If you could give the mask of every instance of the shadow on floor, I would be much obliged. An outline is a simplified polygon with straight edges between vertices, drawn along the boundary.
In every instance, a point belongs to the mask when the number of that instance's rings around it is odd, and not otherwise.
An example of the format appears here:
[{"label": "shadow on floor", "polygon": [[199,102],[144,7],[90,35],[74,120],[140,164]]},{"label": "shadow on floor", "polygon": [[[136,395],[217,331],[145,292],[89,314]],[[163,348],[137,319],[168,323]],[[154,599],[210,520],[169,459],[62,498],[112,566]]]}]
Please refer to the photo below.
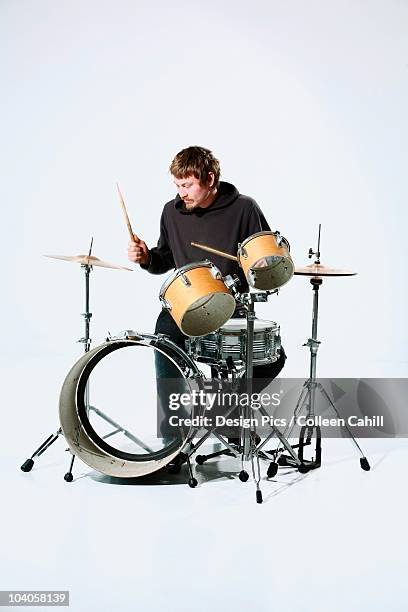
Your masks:
[{"label": "shadow on floor", "polygon": [[[182,464],[181,471],[177,474],[170,474],[167,466],[156,472],[144,476],[128,478],[122,478],[104,475],[95,471],[90,472],[76,478],[88,477],[97,482],[105,484],[126,485],[142,486],[179,485],[188,486],[189,472],[186,464]],[[203,466],[193,465],[193,473],[200,484],[218,480],[230,480],[238,477],[240,469],[240,463],[236,461],[236,470],[234,466],[220,465],[223,461],[210,461]]]}]

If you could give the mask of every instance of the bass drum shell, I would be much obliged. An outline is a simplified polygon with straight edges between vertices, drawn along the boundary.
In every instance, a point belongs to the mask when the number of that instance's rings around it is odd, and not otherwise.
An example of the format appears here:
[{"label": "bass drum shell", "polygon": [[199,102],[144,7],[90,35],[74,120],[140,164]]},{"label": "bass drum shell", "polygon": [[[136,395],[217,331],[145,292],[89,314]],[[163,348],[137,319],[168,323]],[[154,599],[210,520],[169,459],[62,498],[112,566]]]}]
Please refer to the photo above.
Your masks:
[{"label": "bass drum shell", "polygon": [[[155,452],[143,454],[133,454],[122,451],[110,445],[97,434],[90,423],[85,405],[85,390],[90,374],[99,361],[114,351],[133,345],[147,346],[162,353],[174,363],[186,381],[202,386],[201,373],[187,354],[170,340],[152,335],[144,335],[135,340],[117,340],[107,342],[86,353],[76,362],[67,375],[60,392],[59,413],[61,427],[71,452],[90,467],[106,475],[126,478],[143,476],[154,472],[165,466],[175,458],[192,438],[195,431],[191,429],[179,439],[175,439],[170,445]],[[152,405],[152,411],[157,408]]]}]

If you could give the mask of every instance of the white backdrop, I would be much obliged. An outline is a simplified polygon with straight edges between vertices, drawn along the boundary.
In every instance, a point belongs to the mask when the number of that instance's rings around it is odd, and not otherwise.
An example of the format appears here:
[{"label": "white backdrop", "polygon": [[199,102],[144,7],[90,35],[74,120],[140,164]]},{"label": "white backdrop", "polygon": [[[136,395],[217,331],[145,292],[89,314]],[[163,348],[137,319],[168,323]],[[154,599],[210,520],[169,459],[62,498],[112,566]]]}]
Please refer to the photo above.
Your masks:
[{"label": "white backdrop", "polygon": [[[2,182],[2,361],[8,402],[20,419],[21,402],[49,424],[63,378],[83,349],[75,340],[83,334],[83,274],[79,266],[42,258],[42,253],[84,254],[93,235],[95,256],[126,265],[127,234],[114,185],[119,180],[135,230],[151,246],[156,242],[162,205],[175,194],[167,169],[174,154],[187,145],[198,144],[212,149],[221,162],[223,178],[257,200],[273,228],[280,230],[290,241],[295,262],[305,266],[308,247],[316,245],[318,222],[322,223],[322,263],[359,271],[357,277],[327,280],[321,291],[319,374],[323,376],[407,376],[407,305],[405,239],[407,220],[407,146],[408,4],[397,0],[327,1],[226,0],[130,1],[2,0],[0,7],[1,62]],[[92,345],[100,344],[106,333],[128,328],[151,332],[159,309],[158,292],[164,278],[149,275],[136,268],[132,273],[98,269],[91,274]],[[288,357],[286,376],[308,376],[308,351],[300,345],[310,336],[312,291],[307,279],[295,278],[269,304],[258,309],[259,315],[279,321]]]}]

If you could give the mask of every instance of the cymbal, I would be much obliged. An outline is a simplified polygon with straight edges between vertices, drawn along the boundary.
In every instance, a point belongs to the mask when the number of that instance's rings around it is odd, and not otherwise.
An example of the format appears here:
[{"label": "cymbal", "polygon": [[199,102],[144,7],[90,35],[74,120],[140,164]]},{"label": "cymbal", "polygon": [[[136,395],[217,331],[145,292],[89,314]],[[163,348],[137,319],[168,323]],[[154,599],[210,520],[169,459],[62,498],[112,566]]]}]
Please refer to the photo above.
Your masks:
[{"label": "cymbal", "polygon": [[300,275],[313,277],[334,276],[349,276],[356,275],[357,272],[331,268],[325,266],[321,264],[311,264],[307,266],[295,268],[294,275]]},{"label": "cymbal", "polygon": [[112,269],[131,271],[134,271],[128,268],[100,260],[100,259],[94,256],[82,255],[73,256],[53,255],[43,255],[46,257],[62,260],[83,265],[94,266]]}]

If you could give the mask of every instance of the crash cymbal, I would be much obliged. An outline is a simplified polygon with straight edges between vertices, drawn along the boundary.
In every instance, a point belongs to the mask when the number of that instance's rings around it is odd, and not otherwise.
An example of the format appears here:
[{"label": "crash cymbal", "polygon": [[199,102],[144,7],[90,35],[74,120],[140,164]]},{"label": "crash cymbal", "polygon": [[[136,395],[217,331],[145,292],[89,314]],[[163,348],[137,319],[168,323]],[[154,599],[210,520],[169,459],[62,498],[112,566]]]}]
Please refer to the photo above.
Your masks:
[{"label": "crash cymbal", "polygon": [[132,271],[134,270],[125,267],[113,264],[103,261],[98,258],[94,256],[84,255],[71,256],[55,255],[43,255],[46,257],[62,260],[83,265],[95,266],[100,267],[121,270]]},{"label": "crash cymbal", "polygon": [[345,270],[330,268],[325,266],[321,264],[311,264],[307,266],[295,268],[294,275],[300,275],[313,277],[334,276],[350,276],[355,275],[358,273]]}]

